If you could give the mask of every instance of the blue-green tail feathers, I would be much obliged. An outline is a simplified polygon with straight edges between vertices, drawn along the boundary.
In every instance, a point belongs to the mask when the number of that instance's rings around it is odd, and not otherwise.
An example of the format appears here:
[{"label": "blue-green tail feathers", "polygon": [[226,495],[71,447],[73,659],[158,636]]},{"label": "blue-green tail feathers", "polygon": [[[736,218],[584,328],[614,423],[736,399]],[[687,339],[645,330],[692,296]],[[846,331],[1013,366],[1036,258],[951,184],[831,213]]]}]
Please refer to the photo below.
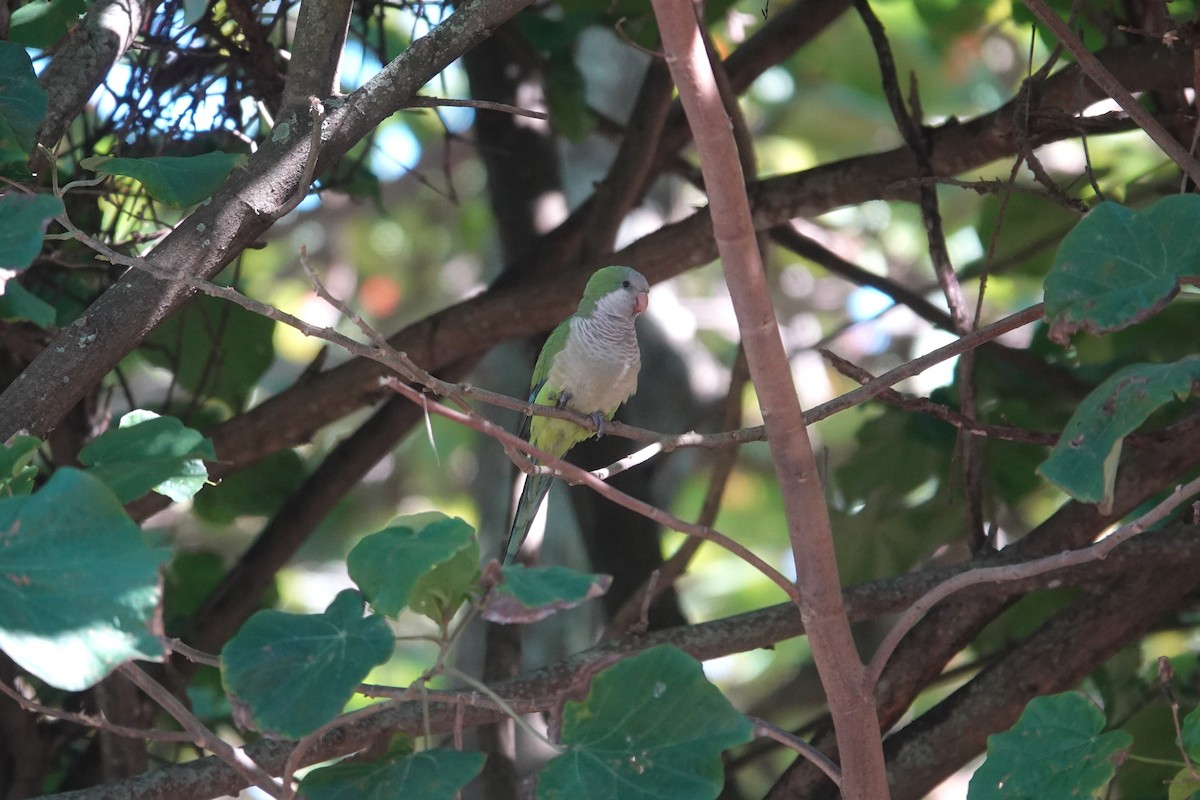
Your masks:
[{"label": "blue-green tail feathers", "polygon": [[512,563],[524,542],[539,508],[554,479],[552,475],[526,475],[511,529],[505,546],[503,564]]}]

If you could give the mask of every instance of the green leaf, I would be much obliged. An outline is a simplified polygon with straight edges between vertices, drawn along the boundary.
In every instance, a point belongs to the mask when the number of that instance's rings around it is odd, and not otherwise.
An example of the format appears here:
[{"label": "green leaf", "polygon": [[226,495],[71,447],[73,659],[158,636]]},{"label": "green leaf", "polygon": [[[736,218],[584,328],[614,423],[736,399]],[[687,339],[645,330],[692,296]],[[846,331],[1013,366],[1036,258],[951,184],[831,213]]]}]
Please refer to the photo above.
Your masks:
[{"label": "green leaf", "polygon": [[34,0],[12,12],[10,23],[9,36],[11,40],[24,46],[44,49],[53,45],[63,38],[72,27],[77,24],[86,7],[85,0]]},{"label": "green leaf", "polygon": [[307,800],[390,800],[409,797],[424,800],[454,800],[458,792],[480,772],[486,759],[482,753],[436,749],[410,754],[393,755],[370,763],[339,764],[314,770],[300,782],[300,795]]},{"label": "green leaf", "polygon": [[257,381],[271,365],[274,357],[274,321],[217,298],[202,295],[194,298],[178,313],[170,317],[148,338],[140,352],[151,363],[174,372],[180,385],[196,396],[219,399],[235,411],[245,406]]},{"label": "green leaf", "polygon": [[490,621],[504,624],[531,623],[549,616],[557,611],[572,608],[588,599],[601,596],[607,591],[612,581],[611,576],[579,573],[561,566],[527,568],[519,564],[512,564],[500,568],[505,579],[489,593],[484,604],[483,617]]},{"label": "green leaf", "polygon": [[[47,111],[47,95],[38,84],[31,60],[24,47],[12,41],[0,41],[0,164],[26,160],[33,146],[36,129]],[[0,215],[0,232],[6,227]],[[0,254],[7,250],[0,244]],[[14,19],[23,8],[13,14]]]},{"label": "green leaf", "polygon": [[323,614],[297,615],[269,609],[255,613],[223,648],[221,655],[223,682],[243,720],[262,731],[294,738],[302,737],[335,718],[373,667],[388,661],[395,643],[385,619],[374,615],[363,617],[363,597],[358,591],[346,590],[339,593]]},{"label": "green leaf", "polygon": [[1169,783],[1167,800],[1196,800],[1200,795],[1200,782],[1193,778],[1188,768],[1184,767],[1180,769]]},{"label": "green leaf", "polygon": [[31,195],[13,192],[0,197],[0,269],[23,269],[29,266],[40,251],[47,226],[56,217],[65,211],[60,199],[45,194]]},{"label": "green leaf", "polygon": [[184,0],[183,4],[184,12],[183,22],[184,26],[191,26],[204,17],[208,6],[208,0]]},{"label": "green leaf", "polygon": [[205,485],[208,472],[202,460],[216,458],[212,442],[197,431],[187,427],[177,418],[160,416],[150,411],[138,410],[129,412],[121,420],[118,428],[109,430],[86,445],[79,453],[79,462],[91,468],[89,472],[106,482],[123,502],[129,502],[153,490],[178,502],[188,500]]},{"label": "green leaf", "polygon": [[41,439],[26,435],[17,435],[10,440],[7,445],[0,449],[0,496],[24,496],[32,493],[34,479],[38,471],[31,463],[42,443]]},{"label": "green leaf", "polygon": [[40,328],[46,329],[54,325],[57,313],[54,307],[30,292],[17,282],[10,280],[5,286],[3,295],[0,295],[0,320],[9,321],[28,321]]},{"label": "green leaf", "polygon": [[986,761],[974,774],[969,785],[968,800],[1075,800],[1081,797],[1101,798],[1133,739],[1128,732],[1121,730],[1104,733],[1105,719],[1099,708],[1081,693],[1070,692],[1047,697],[1037,697],[1029,702],[1017,723],[1008,732],[989,736]]},{"label": "green leaf", "polygon": [[227,525],[242,515],[269,516],[277,512],[292,493],[301,486],[306,476],[304,461],[294,450],[283,450],[270,454],[251,466],[224,478],[215,486],[208,486],[194,498],[193,507],[197,514],[209,521]]},{"label": "green leaf", "polygon": [[225,181],[234,168],[240,165],[246,158],[242,155],[216,151],[194,156],[180,157],[115,158],[94,156],[81,160],[81,166],[101,173],[132,178],[141,182],[153,199],[177,208],[192,206],[211,196]]},{"label": "green leaf", "polygon": [[1171,364],[1133,364],[1116,372],[1088,395],[1079,405],[1048,459],[1037,468],[1038,472],[1072,497],[1085,502],[1099,503],[1103,510],[1111,507],[1115,477],[1124,437],[1135,430],[1156,410],[1175,399],[1184,399],[1193,393],[1195,382],[1200,379],[1200,357],[1192,356]]},{"label": "green leaf", "polygon": [[585,78],[575,62],[572,51],[564,50],[553,53],[548,60],[545,87],[547,105],[553,125],[561,134],[572,141],[581,141],[595,127],[595,117],[587,103]]},{"label": "green leaf", "polygon": [[1200,706],[1187,713],[1182,722],[1181,729],[1181,745],[1193,762],[1200,761]]},{"label": "green leaf", "polygon": [[75,692],[94,685],[119,664],[131,659],[158,660],[162,655],[162,645],[149,629],[161,596],[159,568],[169,555],[167,550],[147,547],[138,529],[107,486],[94,477],[71,468],[61,468],[32,496],[0,499],[0,648],[22,667],[53,686]]},{"label": "green leaf", "polygon": [[1107,200],[1096,207],[1064,237],[1045,285],[1045,311],[1051,339],[1064,346],[1077,330],[1101,333],[1118,330],[1155,315],[1179,290],[1179,277],[1200,274],[1200,240],[1193,234],[1200,223],[1200,195],[1171,195],[1138,212]]},{"label": "green leaf", "polygon": [[551,760],[539,777],[537,793],[538,800],[586,800],[619,797],[623,800],[700,800],[717,797],[723,787],[722,750],[750,741],[753,731],[750,722],[733,708],[719,690],[707,681],[699,663],[674,646],[660,645],[597,673],[583,702],[568,701],[563,708],[561,740],[568,750]]},{"label": "green leaf", "polygon": [[[474,582],[479,555],[473,528],[461,519],[431,513],[398,518],[393,526],[366,537],[356,545],[347,558],[348,571],[352,580],[359,586],[378,612],[387,616],[397,616],[407,605],[428,616],[431,611],[439,615],[453,598],[464,598]],[[441,564],[451,567],[443,572]]]},{"label": "green leaf", "polygon": [[163,618],[165,631],[171,635],[185,628],[193,616],[225,577],[228,571],[223,557],[219,553],[207,551],[181,552],[177,553],[164,571],[164,585]]}]

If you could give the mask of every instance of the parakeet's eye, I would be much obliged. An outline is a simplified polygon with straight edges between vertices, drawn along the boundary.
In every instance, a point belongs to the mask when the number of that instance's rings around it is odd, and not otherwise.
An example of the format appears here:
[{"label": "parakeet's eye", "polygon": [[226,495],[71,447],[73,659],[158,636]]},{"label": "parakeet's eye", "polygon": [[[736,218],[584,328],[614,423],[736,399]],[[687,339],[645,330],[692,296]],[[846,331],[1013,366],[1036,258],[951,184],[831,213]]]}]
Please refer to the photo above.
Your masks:
[{"label": "parakeet's eye", "polygon": [[625,288],[630,288],[631,284],[629,280],[624,280],[622,283],[622,287]]}]

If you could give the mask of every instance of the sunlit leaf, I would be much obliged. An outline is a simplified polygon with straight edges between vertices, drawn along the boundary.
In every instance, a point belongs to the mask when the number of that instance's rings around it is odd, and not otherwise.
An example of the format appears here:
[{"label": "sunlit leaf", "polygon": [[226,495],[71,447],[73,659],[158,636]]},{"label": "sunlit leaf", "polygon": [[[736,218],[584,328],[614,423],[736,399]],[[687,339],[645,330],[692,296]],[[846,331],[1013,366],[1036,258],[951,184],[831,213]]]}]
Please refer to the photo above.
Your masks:
[{"label": "sunlit leaf", "polygon": [[374,615],[363,616],[364,605],[361,593],[346,589],[337,595],[326,611],[320,614],[300,615],[273,610],[258,611],[223,648],[221,655],[223,681],[243,721],[263,731],[296,738],[306,735],[337,716],[370,670],[390,658],[395,643],[385,619]]},{"label": "sunlit leaf", "polygon": [[184,10],[183,23],[186,26],[191,26],[203,18],[208,8],[209,0],[184,0],[183,5]]},{"label": "sunlit leaf", "polygon": [[0,498],[0,648],[23,668],[59,689],[78,691],[95,684],[121,663],[131,659],[157,660],[162,654],[162,646],[151,629],[161,595],[159,568],[170,553],[146,546],[138,529],[109,488],[97,478],[72,468],[60,468],[33,496]]},{"label": "sunlit leaf", "polygon": [[1200,780],[1196,779],[1187,767],[1182,767],[1168,785],[1167,800],[1195,800],[1200,797]]},{"label": "sunlit leaf", "polygon": [[125,414],[117,429],[110,429],[86,445],[79,453],[80,462],[92,468],[88,471],[106,482],[123,502],[129,502],[152,490],[178,502],[189,499],[202,488],[208,476],[203,459],[215,459],[216,455],[211,441],[176,418],[160,416],[152,412],[139,410]]},{"label": "sunlit leaf", "polygon": [[96,156],[83,159],[80,163],[84,167],[101,173],[132,178],[141,182],[152,198],[168,205],[179,208],[195,205],[212,195],[225,181],[234,168],[245,160],[244,155],[219,152],[210,152],[199,155],[182,157],[162,156],[139,158],[115,158]]},{"label": "sunlit leaf", "polygon": [[987,759],[971,778],[967,800],[1075,800],[1082,797],[1103,798],[1119,762],[1133,742],[1130,733],[1120,730],[1104,733],[1105,719],[1099,708],[1082,694],[1072,692],[1030,700],[1018,722],[1009,731],[988,737]]},{"label": "sunlit leaf", "polygon": [[0,495],[5,496],[27,495],[32,492],[34,479],[38,471],[32,462],[42,441],[36,437],[25,435],[16,435],[0,451]]},{"label": "sunlit leaf", "polygon": [[[364,538],[349,554],[347,564],[351,579],[359,586],[378,612],[387,616],[396,616],[410,604],[422,614],[444,606],[437,598],[466,597],[477,571],[478,547],[473,528],[463,520],[438,514],[426,514],[399,518],[388,528]],[[465,552],[466,570],[459,568],[442,571],[440,567]]]},{"label": "sunlit leaf", "polygon": [[699,663],[675,647],[660,645],[601,671],[594,677],[584,702],[568,701],[563,708],[561,738],[566,751],[551,760],[538,778],[538,800],[595,800],[619,797],[623,800],[703,800],[717,797],[724,785],[721,751],[751,740],[752,724],[732,707],[719,690],[707,681]]},{"label": "sunlit leaf", "polygon": [[56,43],[66,35],[70,29],[78,23],[87,6],[85,0],[33,0],[11,12],[9,35],[11,40],[27,47],[46,48]]}]

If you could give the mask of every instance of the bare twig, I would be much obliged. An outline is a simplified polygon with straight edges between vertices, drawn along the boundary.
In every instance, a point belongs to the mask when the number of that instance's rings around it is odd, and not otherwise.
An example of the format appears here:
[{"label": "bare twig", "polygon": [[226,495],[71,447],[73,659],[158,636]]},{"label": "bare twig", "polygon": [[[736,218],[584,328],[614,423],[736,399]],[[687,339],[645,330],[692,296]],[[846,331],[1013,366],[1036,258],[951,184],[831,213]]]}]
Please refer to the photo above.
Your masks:
[{"label": "bare twig", "polygon": [[550,119],[547,113],[498,102],[479,100],[442,98],[417,95],[408,102],[407,107],[433,108],[440,107],[462,107],[493,111],[542,120]]},{"label": "bare twig", "polygon": [[[782,589],[792,600],[798,600],[797,587],[778,571],[752,552],[729,537],[709,527],[686,522],[654,506],[615,489],[589,472],[548,454],[495,424],[477,417],[472,417],[439,404],[430,404],[429,410],[486,434],[500,441],[506,450],[515,450],[535,458],[541,465],[533,469],[545,471],[571,483],[585,485],[614,502],[673,530],[712,541],[744,560]],[[388,387],[416,403],[422,403],[422,394],[398,381],[390,381]]]},{"label": "bare twig", "polygon": [[1140,105],[1135,97],[1100,61],[1058,15],[1045,4],[1044,0],[1021,0],[1026,6],[1074,56],[1086,74],[1121,107],[1152,140],[1192,179],[1193,183],[1200,185],[1200,162],[1182,145],[1145,109]]},{"label": "bare twig", "polygon": [[[933,417],[972,435],[1000,440],[1052,446],[1059,440],[1059,434],[1035,431],[1020,428],[983,423],[974,418],[966,416],[928,398],[905,397],[893,390],[887,389],[877,396],[880,401],[896,407],[917,412]],[[821,353],[837,371],[863,384],[870,383],[874,378],[870,373],[828,350],[822,349]]]},{"label": "bare twig", "polygon": [[834,784],[840,787],[842,780],[841,772],[838,766],[833,762],[820,750],[785,730],[766,721],[754,716],[747,715],[749,720],[753,723],[756,735],[769,738],[795,751],[818,767]]},{"label": "bare twig", "polygon": [[[638,588],[612,616],[604,635],[605,639],[614,638],[647,618],[648,607],[681,577],[703,540],[689,536],[661,567],[653,572],[644,585]],[[736,462],[736,450],[730,447],[719,455],[713,469],[703,505],[697,520],[699,524],[711,526],[715,521],[723,494]],[[731,371],[730,382],[725,399],[722,423],[722,429],[731,429],[740,422],[742,415],[742,397],[749,375],[744,349],[740,345]]]},{"label": "bare twig", "polygon": [[0,692],[8,697],[26,711],[100,730],[120,736],[136,739],[170,742],[195,742],[195,735],[184,731],[164,731],[136,728],[115,724],[105,719],[81,713],[68,711],[48,706],[26,697],[3,681],[0,681]]},{"label": "bare twig", "polygon": [[280,207],[280,217],[284,216],[300,205],[306,197],[315,175],[321,149],[323,125],[326,114],[324,106],[318,98],[309,96],[309,111],[312,125],[309,148],[300,180],[292,197]]},{"label": "bare twig", "polygon": [[210,730],[170,692],[134,663],[128,662],[118,667],[118,671],[163,708],[187,731],[191,733],[196,744],[211,752],[269,795],[280,800],[286,795],[286,789],[239,748],[235,748]]},{"label": "bare twig", "polygon": [[1017,564],[992,567],[981,567],[956,575],[931,590],[909,608],[897,621],[880,644],[868,667],[868,679],[873,687],[898,644],[927,611],[943,599],[963,589],[981,584],[1022,579],[1106,558],[1114,548],[1164,519],[1175,509],[1200,491],[1200,477],[1178,487],[1172,493],[1149,511],[1092,545]]}]

